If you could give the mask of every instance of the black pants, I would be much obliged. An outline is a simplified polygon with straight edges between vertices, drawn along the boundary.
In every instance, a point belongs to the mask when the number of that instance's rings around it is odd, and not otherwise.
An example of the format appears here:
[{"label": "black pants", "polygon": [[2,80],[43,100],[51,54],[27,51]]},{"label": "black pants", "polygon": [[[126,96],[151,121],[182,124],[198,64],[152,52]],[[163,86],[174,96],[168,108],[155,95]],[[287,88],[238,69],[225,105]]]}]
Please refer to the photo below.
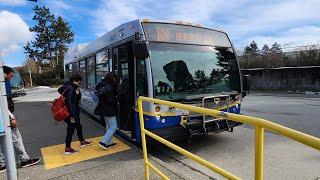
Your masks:
[{"label": "black pants", "polygon": [[82,131],[82,126],[80,122],[80,118],[75,118],[75,123],[71,123],[71,119],[69,118],[64,121],[67,123],[67,127],[66,144],[66,148],[71,148],[72,137],[76,128],[77,132],[77,135],[80,142],[83,141],[84,141],[84,139]]}]

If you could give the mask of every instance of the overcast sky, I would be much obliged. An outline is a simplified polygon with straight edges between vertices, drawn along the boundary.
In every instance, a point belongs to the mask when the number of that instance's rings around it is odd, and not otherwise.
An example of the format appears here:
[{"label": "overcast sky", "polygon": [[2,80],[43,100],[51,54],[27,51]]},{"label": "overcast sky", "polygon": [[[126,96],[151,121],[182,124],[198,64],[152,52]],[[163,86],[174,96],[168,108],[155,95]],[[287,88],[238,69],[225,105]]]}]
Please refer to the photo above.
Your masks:
[{"label": "overcast sky", "polygon": [[24,62],[25,56],[23,51],[23,47],[26,41],[34,39],[34,35],[28,31],[28,28],[34,24],[32,20],[33,12],[32,8],[35,4],[48,6],[55,15],[61,15],[65,20],[69,22],[76,36],[75,43],[85,43],[90,42],[122,23],[140,18],[144,18],[166,20],[179,20],[202,24],[202,25],[225,30],[230,36],[232,41],[237,48],[241,48],[253,40],[257,42],[260,47],[266,43],[269,45],[276,41],[283,46],[292,46],[316,43],[320,43],[320,0],[267,0],[184,0],[38,0],[38,3],[31,2],[24,0],[0,0],[0,47],[3,53],[3,59],[6,64],[15,66],[20,65]]}]

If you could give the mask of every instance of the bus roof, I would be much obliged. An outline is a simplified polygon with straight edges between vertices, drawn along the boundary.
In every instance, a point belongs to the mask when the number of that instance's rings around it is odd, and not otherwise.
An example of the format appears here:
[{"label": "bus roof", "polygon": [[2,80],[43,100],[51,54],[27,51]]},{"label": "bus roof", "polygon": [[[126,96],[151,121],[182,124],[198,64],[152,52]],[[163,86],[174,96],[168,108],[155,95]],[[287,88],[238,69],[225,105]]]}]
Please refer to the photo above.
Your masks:
[{"label": "bus roof", "polygon": [[193,24],[188,22],[178,21],[170,21],[156,20],[142,19],[138,19],[133,21],[122,24],[95,40],[89,44],[83,45],[76,45],[75,47],[69,48],[69,49],[65,56],[65,61],[64,61],[66,64],[82,58],[84,58],[110,45],[115,43],[132,36],[137,32],[144,33],[142,28],[141,23],[158,23],[173,24],[189,26],[197,27],[223,32],[225,31],[205,27],[199,24]]},{"label": "bus roof", "polygon": [[184,21],[180,21],[176,20],[178,21],[162,20],[154,20],[144,19],[139,20],[143,23],[159,23],[172,24],[183,25],[197,27],[207,29],[223,32],[225,32],[222,29],[214,28],[207,27],[200,24],[197,24],[189,22]]}]

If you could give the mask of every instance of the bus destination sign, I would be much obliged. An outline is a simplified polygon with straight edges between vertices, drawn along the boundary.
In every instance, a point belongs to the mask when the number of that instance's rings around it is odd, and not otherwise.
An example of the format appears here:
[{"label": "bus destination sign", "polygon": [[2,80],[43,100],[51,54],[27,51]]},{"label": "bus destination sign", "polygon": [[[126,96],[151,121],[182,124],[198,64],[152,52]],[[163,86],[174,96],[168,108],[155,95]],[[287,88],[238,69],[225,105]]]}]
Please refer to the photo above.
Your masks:
[{"label": "bus destination sign", "polygon": [[147,38],[147,40],[152,41],[162,42],[177,43],[189,44],[206,45],[215,46],[228,47],[232,47],[226,34],[222,32],[202,28],[183,25],[170,24],[158,23],[144,23],[144,27]]}]

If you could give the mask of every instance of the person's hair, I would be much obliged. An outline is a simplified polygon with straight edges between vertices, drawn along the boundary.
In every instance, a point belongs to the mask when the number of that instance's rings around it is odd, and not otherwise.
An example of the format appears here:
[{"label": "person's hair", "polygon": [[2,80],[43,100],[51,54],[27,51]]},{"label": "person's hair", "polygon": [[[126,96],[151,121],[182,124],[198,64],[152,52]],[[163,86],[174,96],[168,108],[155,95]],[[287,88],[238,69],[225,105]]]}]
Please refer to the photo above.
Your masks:
[{"label": "person's hair", "polygon": [[3,66],[3,72],[6,74],[14,73],[14,70],[11,68],[7,66]]},{"label": "person's hair", "polygon": [[82,78],[80,74],[72,74],[70,78],[69,79],[70,83],[71,82],[77,81],[75,82],[79,81],[82,81]]},{"label": "person's hair", "polygon": [[113,73],[110,72],[105,75],[104,80],[106,80],[110,82],[114,82],[114,79],[115,77]]}]

